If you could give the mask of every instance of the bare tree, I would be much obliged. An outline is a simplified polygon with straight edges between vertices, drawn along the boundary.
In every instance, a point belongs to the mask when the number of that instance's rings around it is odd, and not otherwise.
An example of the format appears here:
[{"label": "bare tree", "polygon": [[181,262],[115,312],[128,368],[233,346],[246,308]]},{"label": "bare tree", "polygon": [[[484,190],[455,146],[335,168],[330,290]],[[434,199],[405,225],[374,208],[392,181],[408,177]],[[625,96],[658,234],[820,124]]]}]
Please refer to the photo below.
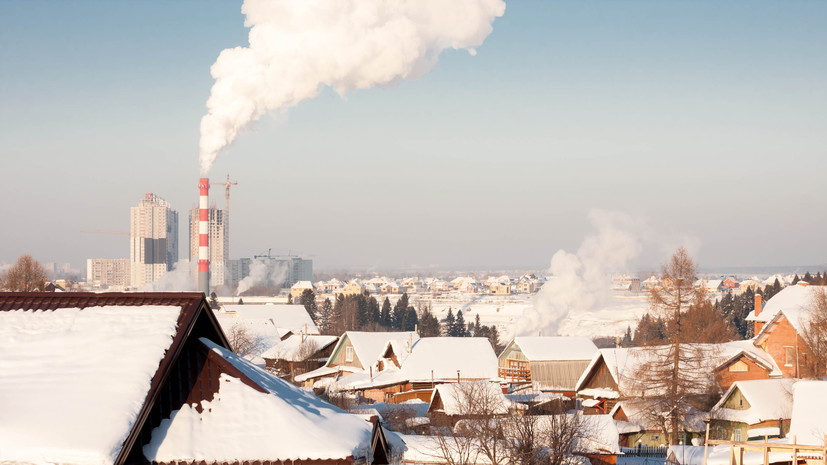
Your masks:
[{"label": "bare tree", "polygon": [[595,436],[595,432],[581,414],[570,414],[563,412],[562,405],[551,415],[522,415],[515,411],[504,422],[503,430],[510,463],[515,463],[531,465],[561,465],[568,462],[572,455],[585,453],[590,441]]},{"label": "bare tree", "polygon": [[23,254],[0,278],[0,289],[8,291],[27,292],[45,290],[47,277],[45,271],[39,263],[28,254]]},{"label": "bare tree", "polygon": [[510,404],[502,394],[499,385],[487,382],[465,382],[442,386],[441,391],[446,414],[459,419],[453,429],[445,427],[432,429],[439,447],[440,457],[448,463],[474,463],[478,457],[493,465],[509,463],[508,449],[504,440],[501,419],[508,417]]},{"label": "bare tree", "polygon": [[685,248],[679,247],[662,269],[661,283],[650,290],[650,300],[654,311],[660,313],[663,319],[668,321],[664,333],[666,344],[654,347],[643,353],[647,360],[639,364],[640,368],[635,375],[640,393],[650,401],[650,420],[662,425],[664,431],[669,433],[670,444],[676,444],[681,426],[691,407],[690,399],[697,395],[698,371],[701,370],[703,358],[712,355],[700,352],[687,343],[687,334],[683,322],[683,312],[694,302],[699,302],[698,290],[694,286],[696,271],[696,265]]},{"label": "bare tree", "polygon": [[808,352],[804,358],[804,364],[809,376],[815,377],[819,377],[827,375],[827,292],[823,287],[814,292],[809,308],[809,315],[805,320],[802,332],[801,337]]},{"label": "bare tree", "polygon": [[243,357],[254,352],[256,345],[253,335],[251,333],[243,324],[235,323],[231,328],[227,336],[229,342],[233,352]]}]

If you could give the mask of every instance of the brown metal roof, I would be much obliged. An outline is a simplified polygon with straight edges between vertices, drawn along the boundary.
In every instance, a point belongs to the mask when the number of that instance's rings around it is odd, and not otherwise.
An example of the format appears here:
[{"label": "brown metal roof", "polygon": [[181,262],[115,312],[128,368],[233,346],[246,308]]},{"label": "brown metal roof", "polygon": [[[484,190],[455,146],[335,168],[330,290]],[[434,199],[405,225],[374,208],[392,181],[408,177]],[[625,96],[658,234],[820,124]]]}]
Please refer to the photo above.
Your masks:
[{"label": "brown metal roof", "polygon": [[192,292],[168,293],[155,292],[151,293],[86,293],[64,292],[0,292],[0,311],[27,310],[40,310],[47,311],[62,308],[82,308],[102,306],[142,306],[151,305],[180,307],[182,309],[177,322],[177,331],[169,348],[164,355],[153,378],[145,400],[137,419],[125,441],[114,465],[123,465],[127,458],[165,382],[169,376],[172,367],[181,353],[187,340],[195,329],[194,337],[209,336],[209,339],[229,350],[230,346],[206,300],[204,293]]}]

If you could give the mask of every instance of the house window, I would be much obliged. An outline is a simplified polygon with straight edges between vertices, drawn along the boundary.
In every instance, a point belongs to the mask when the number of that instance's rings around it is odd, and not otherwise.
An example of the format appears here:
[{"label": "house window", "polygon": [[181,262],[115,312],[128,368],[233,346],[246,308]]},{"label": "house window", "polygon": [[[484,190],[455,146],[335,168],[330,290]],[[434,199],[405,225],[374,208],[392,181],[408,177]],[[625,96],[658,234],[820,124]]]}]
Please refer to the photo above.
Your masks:
[{"label": "house window", "polygon": [[735,429],[734,432],[734,441],[740,441],[742,440],[741,436],[742,436],[741,432],[742,433],[741,429]]},{"label": "house window", "polygon": [[730,365],[729,370],[731,372],[747,372],[748,368],[747,364],[740,360]]},{"label": "house window", "polygon": [[789,346],[785,346],[784,348],[785,352],[785,366],[793,366],[794,362],[794,348]]},{"label": "house window", "polygon": [[353,347],[346,347],[345,360],[347,362],[353,362],[354,357],[353,356]]}]

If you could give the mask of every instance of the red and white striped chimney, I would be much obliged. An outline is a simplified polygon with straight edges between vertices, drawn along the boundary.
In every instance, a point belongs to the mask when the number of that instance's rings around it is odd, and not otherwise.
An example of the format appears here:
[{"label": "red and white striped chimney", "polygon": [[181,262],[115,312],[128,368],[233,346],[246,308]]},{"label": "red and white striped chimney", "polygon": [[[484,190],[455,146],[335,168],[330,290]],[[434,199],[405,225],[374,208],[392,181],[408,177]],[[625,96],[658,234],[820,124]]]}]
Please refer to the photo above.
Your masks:
[{"label": "red and white striped chimney", "polygon": [[199,183],[200,196],[199,199],[199,223],[198,221],[199,235],[198,264],[198,290],[209,296],[209,218],[209,210],[208,195],[210,184],[208,178],[200,178]]}]

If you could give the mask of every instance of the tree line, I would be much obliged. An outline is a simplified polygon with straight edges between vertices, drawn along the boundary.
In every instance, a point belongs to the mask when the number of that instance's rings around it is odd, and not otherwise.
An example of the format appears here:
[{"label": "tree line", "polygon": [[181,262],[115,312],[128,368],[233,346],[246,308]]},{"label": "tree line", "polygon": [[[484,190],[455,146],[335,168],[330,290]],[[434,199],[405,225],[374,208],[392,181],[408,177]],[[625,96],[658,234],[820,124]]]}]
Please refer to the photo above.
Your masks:
[{"label": "tree line", "polygon": [[479,314],[474,322],[466,323],[462,311],[458,309],[455,316],[453,309],[449,308],[447,317],[442,321],[434,314],[430,303],[419,303],[415,308],[406,292],[393,305],[387,296],[380,305],[378,300],[368,292],[348,295],[339,294],[333,302],[329,297],[325,299],[320,306],[316,303],[315,294],[311,289],[305,289],[300,300],[323,335],[340,335],[347,331],[366,331],[370,332],[391,331],[416,331],[420,337],[437,337],[441,336],[462,337],[487,337],[496,353],[503,348],[499,338],[499,332],[495,325],[487,326],[480,323]]}]

